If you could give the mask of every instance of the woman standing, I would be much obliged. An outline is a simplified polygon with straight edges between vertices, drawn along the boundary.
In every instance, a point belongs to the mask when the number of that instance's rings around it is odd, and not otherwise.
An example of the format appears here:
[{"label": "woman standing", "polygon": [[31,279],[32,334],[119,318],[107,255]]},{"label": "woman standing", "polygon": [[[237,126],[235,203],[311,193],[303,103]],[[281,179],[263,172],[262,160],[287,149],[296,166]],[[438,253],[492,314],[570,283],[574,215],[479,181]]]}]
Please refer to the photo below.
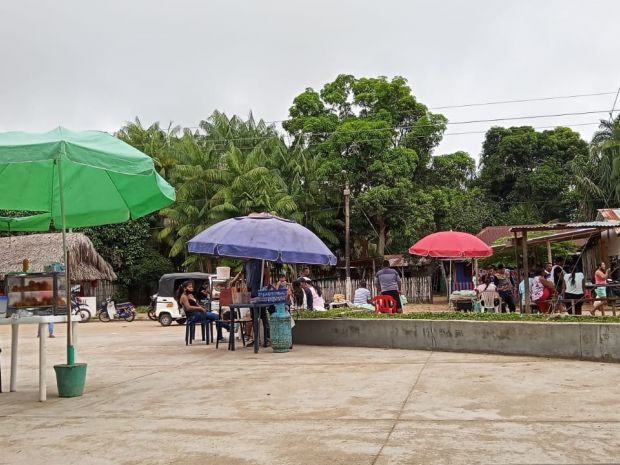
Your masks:
[{"label": "woman standing", "polygon": [[506,304],[510,312],[515,312],[516,306],[514,301],[513,290],[513,284],[510,275],[510,271],[505,268],[503,264],[500,264],[495,274],[495,282],[497,290],[501,298]]},{"label": "woman standing", "polygon": [[581,315],[583,302],[584,292],[583,285],[585,277],[581,269],[581,263],[579,260],[573,268],[570,274],[564,274],[564,298],[574,302],[574,309],[572,302],[567,304],[567,309],[568,313],[576,315]]},{"label": "woman standing", "polygon": [[531,301],[536,304],[542,313],[548,313],[551,305],[548,301],[551,297],[555,288],[553,283],[545,278],[546,270],[540,266],[536,270],[534,279],[532,283],[531,292]]},{"label": "woman standing", "polygon": [[[595,289],[596,297],[600,299],[607,299],[607,288],[604,286],[599,286],[602,285],[607,285],[608,271],[604,262],[601,262],[598,267],[597,271],[595,273],[595,284],[598,285]],[[600,308],[602,314],[604,317],[604,309],[606,301],[604,300],[598,300],[594,302],[593,307],[591,311],[592,316],[594,316],[597,309]]]}]

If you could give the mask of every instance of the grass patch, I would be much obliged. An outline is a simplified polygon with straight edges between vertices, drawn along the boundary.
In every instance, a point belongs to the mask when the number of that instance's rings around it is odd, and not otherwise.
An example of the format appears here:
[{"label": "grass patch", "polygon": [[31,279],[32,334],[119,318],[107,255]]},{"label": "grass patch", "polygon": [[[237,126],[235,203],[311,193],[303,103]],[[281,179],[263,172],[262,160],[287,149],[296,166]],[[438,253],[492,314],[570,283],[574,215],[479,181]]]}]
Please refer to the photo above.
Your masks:
[{"label": "grass patch", "polygon": [[552,316],[540,314],[498,313],[435,312],[396,314],[380,314],[361,309],[350,308],[345,310],[341,309],[334,309],[323,312],[313,311],[293,311],[293,317],[296,319],[375,319],[432,320],[451,320],[494,321],[539,322],[563,322],[596,323],[620,323],[620,316],[607,316],[603,317],[599,316],[594,317],[590,316]]},{"label": "grass patch", "polygon": [[149,310],[149,307],[147,306],[139,306],[136,308],[136,312],[139,314],[147,314]]}]

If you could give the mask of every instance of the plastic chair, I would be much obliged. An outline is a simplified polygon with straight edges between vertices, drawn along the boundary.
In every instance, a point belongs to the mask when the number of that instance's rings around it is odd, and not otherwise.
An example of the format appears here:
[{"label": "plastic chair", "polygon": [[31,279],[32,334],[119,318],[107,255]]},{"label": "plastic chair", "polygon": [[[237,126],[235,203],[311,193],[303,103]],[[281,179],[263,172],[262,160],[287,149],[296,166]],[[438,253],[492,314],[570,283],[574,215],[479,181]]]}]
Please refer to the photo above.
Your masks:
[{"label": "plastic chair", "polygon": [[[486,313],[490,308],[496,313],[500,312],[501,304],[501,299],[499,295],[496,291],[484,291],[480,293],[481,311]],[[496,305],[496,299],[498,302]]]},{"label": "plastic chair", "polygon": [[372,301],[375,307],[375,313],[397,313],[398,306],[396,300],[392,296],[386,295],[378,295],[373,297]]},{"label": "plastic chair", "polygon": [[201,330],[202,340],[206,342],[207,346],[209,343],[209,334],[207,330],[207,323],[199,311],[195,311],[191,312],[186,312],[187,320],[186,318],[185,345],[191,345],[195,337],[195,327],[197,322],[199,322],[201,326]]},{"label": "plastic chair", "polygon": [[[235,309],[235,325],[238,325],[241,339],[244,348],[246,345],[246,339],[248,336],[246,333],[246,324],[252,322],[252,319],[245,319],[241,317],[241,313],[240,309]],[[213,326],[219,324],[225,323],[231,325],[230,310],[228,310],[229,315],[227,319],[221,319],[217,321],[211,321],[211,336],[213,341]],[[231,339],[236,337],[236,331],[234,327],[230,327],[229,333],[229,349],[231,345],[230,340]],[[215,337],[216,345],[216,349],[219,348],[219,338]],[[226,315],[226,312],[222,312],[222,318]]]}]

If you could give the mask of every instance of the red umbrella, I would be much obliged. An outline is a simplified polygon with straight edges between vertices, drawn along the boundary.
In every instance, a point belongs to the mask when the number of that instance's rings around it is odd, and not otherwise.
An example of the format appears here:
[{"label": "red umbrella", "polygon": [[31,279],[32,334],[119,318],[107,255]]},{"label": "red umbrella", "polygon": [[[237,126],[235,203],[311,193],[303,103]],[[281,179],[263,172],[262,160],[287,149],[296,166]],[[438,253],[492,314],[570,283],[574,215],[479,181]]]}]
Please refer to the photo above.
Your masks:
[{"label": "red umbrella", "polygon": [[411,254],[425,256],[449,258],[466,258],[487,257],[492,255],[492,249],[480,239],[470,234],[456,231],[442,231],[426,236],[410,247],[409,252]]},{"label": "red umbrella", "polygon": [[450,265],[450,269],[447,278],[447,285],[448,301],[452,286],[452,259],[467,258],[487,257],[492,255],[492,250],[488,245],[478,238],[470,234],[456,231],[442,231],[426,236],[410,247],[409,254],[435,257],[439,257],[449,259]]}]

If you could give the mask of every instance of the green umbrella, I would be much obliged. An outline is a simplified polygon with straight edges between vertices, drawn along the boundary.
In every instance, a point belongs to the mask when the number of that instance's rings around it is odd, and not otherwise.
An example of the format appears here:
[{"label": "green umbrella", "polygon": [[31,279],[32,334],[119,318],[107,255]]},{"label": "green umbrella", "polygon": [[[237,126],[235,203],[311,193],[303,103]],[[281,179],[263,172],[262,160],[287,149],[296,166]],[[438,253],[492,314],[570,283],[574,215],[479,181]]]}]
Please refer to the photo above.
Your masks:
[{"label": "green umbrella", "polygon": [[[64,259],[67,264],[65,229],[116,223],[140,217],[170,205],[175,199],[174,189],[158,175],[150,157],[107,133],[96,131],[75,132],[60,127],[47,133],[34,133],[14,132],[0,133],[0,209],[33,212],[31,216],[20,218],[0,218],[0,230],[21,231],[41,231],[52,225],[63,232]],[[67,364],[72,365],[75,359],[70,322],[68,317],[67,332]]]},{"label": "green umbrella", "polygon": [[6,217],[0,216],[0,231],[17,232],[44,232],[50,230],[51,218],[50,213],[43,213],[41,214],[33,215],[22,217]]}]

